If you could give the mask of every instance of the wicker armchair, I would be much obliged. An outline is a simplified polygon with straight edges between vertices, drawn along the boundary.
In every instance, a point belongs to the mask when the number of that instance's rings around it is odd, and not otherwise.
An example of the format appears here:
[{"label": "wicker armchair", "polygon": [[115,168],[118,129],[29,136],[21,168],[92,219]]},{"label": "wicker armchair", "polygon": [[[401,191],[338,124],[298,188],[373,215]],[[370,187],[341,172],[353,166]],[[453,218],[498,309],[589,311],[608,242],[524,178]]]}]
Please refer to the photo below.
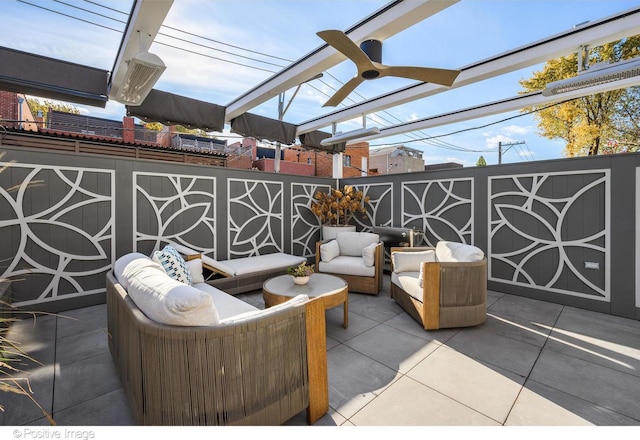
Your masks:
[{"label": "wicker armchair", "polygon": [[328,409],[325,313],[322,301],[313,300],[270,315],[247,321],[208,327],[183,327],[160,324],[147,318],[133,302],[111,273],[106,278],[109,344],[114,362],[137,423],[141,425],[279,425],[306,409],[309,424],[316,422]]},{"label": "wicker armchair", "polygon": [[[391,297],[411,316],[422,325],[425,330],[473,326],[481,324],[486,320],[487,274],[487,261],[486,257],[479,261],[467,262],[421,262],[421,267],[418,272],[399,272],[394,269],[392,260]],[[417,252],[435,249],[422,247],[393,247],[390,252]],[[420,269],[422,273],[422,287],[419,283]]]},{"label": "wicker armchair", "polygon": [[[318,272],[337,276],[345,280],[348,285],[349,292],[354,292],[378,295],[382,288],[384,265],[384,243],[379,240],[378,234],[363,232],[340,232],[335,239],[325,240],[316,243],[315,267]],[[335,251],[324,251],[324,245],[334,245]]]}]

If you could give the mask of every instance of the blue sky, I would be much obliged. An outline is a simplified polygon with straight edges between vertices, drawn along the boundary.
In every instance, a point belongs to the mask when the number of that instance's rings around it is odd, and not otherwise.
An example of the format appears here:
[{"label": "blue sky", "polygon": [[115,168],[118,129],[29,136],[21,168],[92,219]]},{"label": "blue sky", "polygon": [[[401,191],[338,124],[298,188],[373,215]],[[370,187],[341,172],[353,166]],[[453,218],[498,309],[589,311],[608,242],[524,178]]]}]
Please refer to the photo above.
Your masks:
[{"label": "blue sky", "polygon": [[[320,30],[333,29],[344,30],[387,4],[388,0],[175,0],[159,36],[149,50],[165,61],[167,69],[156,85],[158,89],[224,105],[269,77],[291,61],[298,59],[325,43],[315,34]],[[635,7],[640,2],[625,0],[462,0],[443,11],[387,39],[383,47],[383,63],[390,65],[413,65],[455,69],[566,30],[579,23],[604,17]],[[112,70],[131,0],[1,0],[4,25],[0,37],[0,45],[108,70]],[[504,152],[503,163],[562,158],[563,143],[539,137],[534,118],[513,112],[370,142],[374,147],[397,142],[424,151],[425,163],[457,162],[471,167],[482,154],[489,164],[497,163],[497,142],[526,142]],[[371,117],[381,126],[422,118],[516,95],[520,89],[519,81],[543,66],[527,69],[392,108]],[[284,119],[297,124],[326,112],[322,105],[334,91],[355,74],[355,68],[348,60],[327,71],[322,78],[302,86]],[[395,90],[411,83],[402,79],[385,78],[363,83],[345,102],[352,103]],[[77,105],[83,114],[118,120],[125,115],[124,105],[110,101],[104,109]],[[277,102],[275,98],[251,111],[277,118]],[[436,142],[413,141],[427,136],[440,136]],[[355,129],[362,122],[357,120],[351,123]]]}]

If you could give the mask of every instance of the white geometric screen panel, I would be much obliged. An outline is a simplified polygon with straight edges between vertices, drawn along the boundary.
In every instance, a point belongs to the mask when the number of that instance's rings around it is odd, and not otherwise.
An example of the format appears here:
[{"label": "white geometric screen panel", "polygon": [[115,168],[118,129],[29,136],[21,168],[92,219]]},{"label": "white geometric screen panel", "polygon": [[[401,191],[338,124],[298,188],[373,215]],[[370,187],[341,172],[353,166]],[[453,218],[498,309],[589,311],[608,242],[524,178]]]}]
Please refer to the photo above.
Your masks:
[{"label": "white geometric screen panel", "polygon": [[100,293],[104,292],[104,276],[114,263],[115,247],[114,231],[115,187],[114,171],[84,168],[10,163],[0,163],[0,262],[0,277],[14,280],[11,287],[14,298],[13,305],[17,307],[38,304]]},{"label": "white geometric screen panel", "polygon": [[474,183],[472,178],[462,178],[460,179],[447,179],[407,182],[402,184],[402,227],[415,229],[424,232],[423,239],[425,245],[434,246],[441,240],[470,244],[474,244],[473,229],[473,209]]},{"label": "white geometric screen panel", "polygon": [[380,183],[378,184],[369,184],[353,185],[355,189],[363,192],[364,196],[369,198],[369,201],[364,204],[367,210],[366,214],[358,214],[354,216],[354,222],[357,226],[357,230],[372,232],[374,226],[392,226],[392,216],[393,198],[392,191],[393,187],[392,183]]},{"label": "white geometric screen panel", "polygon": [[283,182],[271,182],[263,180],[228,179],[228,230],[229,258],[243,257],[267,254],[283,251]]},{"label": "white geometric screen panel", "polygon": [[610,219],[610,170],[590,170],[584,171],[518,175],[489,178],[489,280],[603,301],[610,301],[609,231]]},{"label": "white geometric screen panel", "polygon": [[210,177],[141,172],[134,172],[133,216],[134,232],[134,250],[148,255],[164,246],[169,240],[199,251],[215,259],[216,232],[215,223],[216,218],[215,199],[216,178]]},{"label": "white geometric screen panel", "polygon": [[292,254],[307,257],[315,255],[316,250],[315,248],[316,242],[321,239],[321,225],[320,220],[311,210],[311,204],[317,192],[321,192],[328,193],[332,189],[330,185],[291,183],[291,203],[292,221],[291,226]]}]

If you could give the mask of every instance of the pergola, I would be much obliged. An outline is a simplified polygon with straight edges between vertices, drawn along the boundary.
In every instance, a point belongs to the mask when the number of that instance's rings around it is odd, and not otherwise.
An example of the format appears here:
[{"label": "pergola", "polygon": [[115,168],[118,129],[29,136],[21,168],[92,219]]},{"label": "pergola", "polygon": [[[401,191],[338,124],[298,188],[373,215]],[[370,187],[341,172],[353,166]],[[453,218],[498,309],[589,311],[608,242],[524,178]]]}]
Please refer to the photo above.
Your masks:
[{"label": "pergola", "polygon": [[[344,144],[328,146],[322,144],[322,140],[332,136],[338,123],[362,117],[364,126],[366,115],[454,89],[462,87],[602,44],[640,33],[640,6],[618,14],[582,24],[563,32],[458,68],[461,72],[451,87],[419,82],[339,109],[329,110],[319,117],[293,123],[283,120],[282,115],[276,120],[250,113],[254,108],[344,61],[346,57],[328,44],[314,48],[307,54],[225,105],[201,101],[154,89],[144,102],[126,105],[128,114],[150,121],[179,124],[211,131],[221,131],[225,124],[231,124],[232,131],[244,135],[291,145],[298,137],[306,147],[333,152],[343,151]],[[133,5],[113,68],[111,72],[0,47],[0,54],[7,62],[0,64],[0,88],[73,102],[103,107],[108,100],[123,102],[119,96],[129,78],[127,71],[135,54],[148,48],[156,36],[174,0],[135,0]],[[409,122],[386,126],[371,134],[362,134],[357,139],[367,141],[546,104],[640,84],[640,75],[634,75],[623,79],[576,89],[565,93],[547,96],[537,92],[432,115]],[[345,33],[357,44],[372,38],[382,41],[451,6],[460,0],[431,0],[409,1],[395,0],[347,29]],[[153,78],[147,78],[153,84],[161,73],[161,68]]]}]

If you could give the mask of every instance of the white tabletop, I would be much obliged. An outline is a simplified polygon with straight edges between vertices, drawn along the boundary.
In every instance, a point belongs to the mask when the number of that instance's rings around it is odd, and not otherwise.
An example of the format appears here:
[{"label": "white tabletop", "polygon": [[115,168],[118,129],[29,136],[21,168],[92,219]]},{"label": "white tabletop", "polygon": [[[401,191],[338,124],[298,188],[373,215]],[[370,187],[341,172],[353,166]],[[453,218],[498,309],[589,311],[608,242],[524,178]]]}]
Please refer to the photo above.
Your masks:
[{"label": "white tabletop", "polygon": [[303,285],[296,285],[293,281],[292,276],[288,275],[283,275],[272,278],[266,281],[263,285],[263,289],[268,292],[275,295],[293,297],[300,294],[304,294],[310,297],[315,297],[325,295],[338,293],[347,287],[347,283],[342,279],[336,276],[318,273],[314,273],[310,278],[307,284]]}]

